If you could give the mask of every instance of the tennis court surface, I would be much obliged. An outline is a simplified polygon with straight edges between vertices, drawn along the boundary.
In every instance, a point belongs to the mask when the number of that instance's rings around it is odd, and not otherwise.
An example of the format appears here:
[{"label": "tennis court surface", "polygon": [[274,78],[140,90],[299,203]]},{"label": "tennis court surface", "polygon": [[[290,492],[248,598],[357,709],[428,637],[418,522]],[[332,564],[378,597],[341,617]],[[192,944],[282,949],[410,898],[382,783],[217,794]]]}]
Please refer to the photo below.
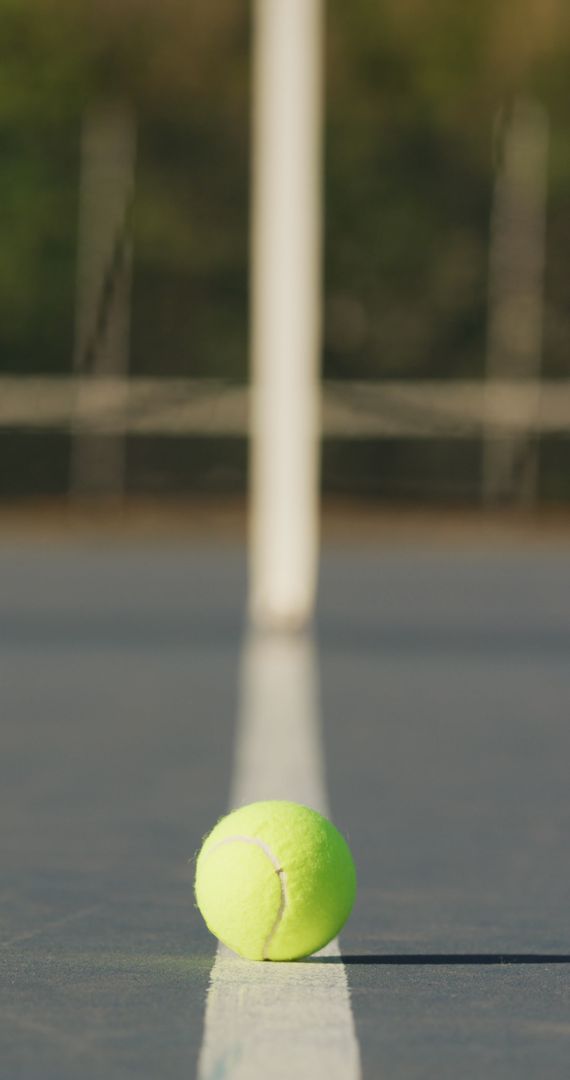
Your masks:
[{"label": "tennis court surface", "polygon": [[[570,1056],[570,893],[568,763],[570,756],[570,624],[568,552],[564,547],[350,547],[325,549],[315,638],[245,638],[245,559],[238,545],[29,544],[4,546],[0,555],[1,772],[2,812],[0,1075],[7,1080],[117,1080],[124,1077],[271,1077],[294,1076],[566,1078]],[[191,859],[206,832],[238,792],[242,797],[291,794],[325,805],[352,845],[360,878],[357,904],[336,951],[300,964],[252,964],[219,954],[193,905]]]}]

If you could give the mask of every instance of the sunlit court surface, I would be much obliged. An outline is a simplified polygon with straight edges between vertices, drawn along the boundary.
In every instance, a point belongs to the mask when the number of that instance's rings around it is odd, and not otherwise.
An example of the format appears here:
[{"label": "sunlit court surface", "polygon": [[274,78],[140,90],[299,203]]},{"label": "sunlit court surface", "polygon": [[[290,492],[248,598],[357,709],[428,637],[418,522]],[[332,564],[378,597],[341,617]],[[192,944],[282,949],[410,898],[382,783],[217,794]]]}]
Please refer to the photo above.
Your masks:
[{"label": "sunlit court surface", "polygon": [[[567,552],[558,545],[536,548],[513,545],[335,545],[325,550],[315,636],[275,635],[260,640],[244,634],[245,564],[241,546],[34,544],[30,540],[1,550],[2,778],[2,1076],[51,1077],[193,1076],[202,1053],[204,1076],[481,1076],[565,1076],[569,1046],[570,949],[568,943],[568,702],[570,694]],[[232,789],[237,800],[287,795],[328,809],[354,849],[359,879],[358,901],[337,952],[294,964],[253,964],[228,955],[215,960],[215,944],[193,906],[191,858],[209,827],[228,806]],[[207,992],[215,961],[219,975]]]},{"label": "sunlit court surface", "polygon": [[73,0],[16,0],[0,10],[0,1080],[568,1080],[570,1056],[570,625],[569,10],[563,0],[430,5],[418,0],[215,0],[78,4]]}]

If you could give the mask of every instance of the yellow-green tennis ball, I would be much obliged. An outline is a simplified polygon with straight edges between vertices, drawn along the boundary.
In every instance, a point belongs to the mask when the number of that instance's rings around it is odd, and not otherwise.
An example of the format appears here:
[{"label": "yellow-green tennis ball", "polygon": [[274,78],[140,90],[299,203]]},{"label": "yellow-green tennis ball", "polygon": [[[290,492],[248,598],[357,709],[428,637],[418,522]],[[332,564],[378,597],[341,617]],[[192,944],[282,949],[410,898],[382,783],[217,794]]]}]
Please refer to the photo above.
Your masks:
[{"label": "yellow-green tennis ball", "polygon": [[298,804],[284,801],[264,801],[243,807],[222,818],[206,838],[197,859],[195,888],[197,904],[209,929],[228,947],[243,957],[253,960],[292,960],[307,956],[322,948],[338,934],[352,910],[356,889],[355,868],[348,845],[336,828],[318,812]]}]

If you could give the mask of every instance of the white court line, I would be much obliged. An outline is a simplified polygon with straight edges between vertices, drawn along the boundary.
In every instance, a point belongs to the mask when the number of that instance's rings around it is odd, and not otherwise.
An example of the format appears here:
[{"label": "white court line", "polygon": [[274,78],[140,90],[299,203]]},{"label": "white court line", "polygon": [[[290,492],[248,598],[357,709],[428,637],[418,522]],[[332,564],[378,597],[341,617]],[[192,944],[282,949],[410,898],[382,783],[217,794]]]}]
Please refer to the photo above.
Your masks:
[{"label": "white court line", "polygon": [[[315,959],[291,963],[264,963],[243,961],[220,945],[210,979],[198,1076],[202,1080],[359,1080],[360,1058],[346,976],[336,940],[320,952]],[[260,799],[283,798],[303,803],[327,814],[327,807],[322,762],[316,666],[312,641],[294,636],[257,636],[246,641],[242,661],[242,681],[231,804],[232,808]],[[318,957],[330,958],[321,964]]]}]

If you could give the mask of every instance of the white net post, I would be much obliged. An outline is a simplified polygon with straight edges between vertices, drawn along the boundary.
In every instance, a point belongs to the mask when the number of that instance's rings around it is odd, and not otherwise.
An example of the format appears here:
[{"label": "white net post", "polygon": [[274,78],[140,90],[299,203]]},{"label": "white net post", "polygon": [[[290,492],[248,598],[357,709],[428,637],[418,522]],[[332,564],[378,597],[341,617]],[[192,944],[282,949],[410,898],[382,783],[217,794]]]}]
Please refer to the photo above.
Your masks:
[{"label": "white net post", "polygon": [[[124,483],[124,435],[102,434],[89,431],[89,406],[93,400],[111,413],[119,406],[128,372],[132,249],[132,208],[135,178],[136,126],[133,110],[125,101],[93,104],[85,113],[82,132],[74,372],[80,378],[76,402],[71,465],[71,490],[73,495],[116,497],[122,494]],[[87,382],[89,392],[81,392]]]},{"label": "white net post", "polygon": [[[537,454],[537,432],[540,398],[545,230],[548,148],[548,121],[545,111],[537,102],[518,99],[505,119],[500,161],[495,186],[491,236],[489,287],[489,322],[487,368],[487,403],[483,453],[483,498],[489,504],[508,501],[529,504],[535,500],[538,475]],[[513,382],[517,382],[516,395],[512,392]]]},{"label": "white net post", "polygon": [[321,321],[322,141],[322,63],[324,14],[322,0],[254,0],[252,263],[252,379],[250,543],[250,614],[259,625],[294,627],[303,625],[311,616],[316,586],[318,547],[319,440],[319,382]]}]

